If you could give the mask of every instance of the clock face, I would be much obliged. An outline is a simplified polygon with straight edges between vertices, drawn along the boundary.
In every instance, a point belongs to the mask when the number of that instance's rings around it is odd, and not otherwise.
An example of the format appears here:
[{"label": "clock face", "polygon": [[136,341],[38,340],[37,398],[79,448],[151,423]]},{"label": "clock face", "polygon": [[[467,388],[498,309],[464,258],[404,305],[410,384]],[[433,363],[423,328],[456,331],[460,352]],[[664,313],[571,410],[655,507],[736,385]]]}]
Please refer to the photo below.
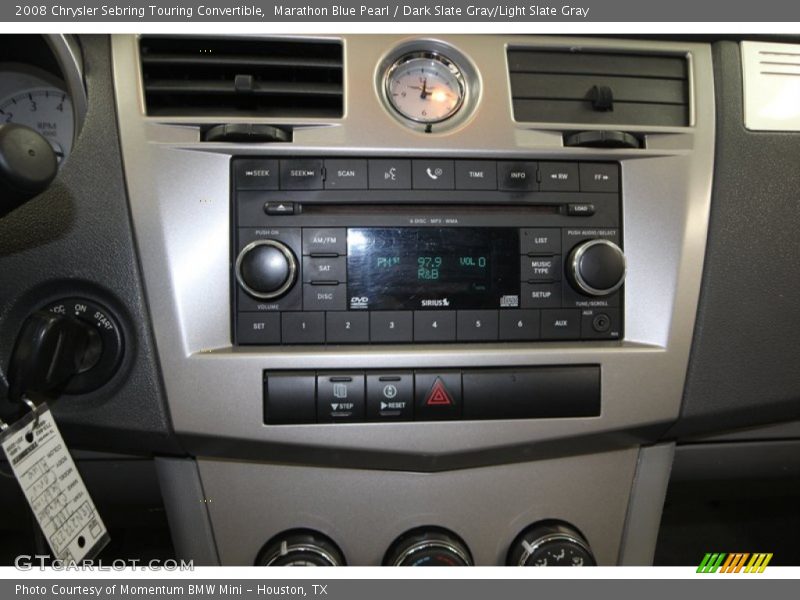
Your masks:
[{"label": "clock face", "polygon": [[435,123],[443,121],[455,115],[463,103],[465,90],[464,81],[461,71],[456,65],[443,56],[428,52],[409,54],[399,59],[388,71],[385,78],[385,89],[387,98],[392,108],[405,118],[418,123]]}]

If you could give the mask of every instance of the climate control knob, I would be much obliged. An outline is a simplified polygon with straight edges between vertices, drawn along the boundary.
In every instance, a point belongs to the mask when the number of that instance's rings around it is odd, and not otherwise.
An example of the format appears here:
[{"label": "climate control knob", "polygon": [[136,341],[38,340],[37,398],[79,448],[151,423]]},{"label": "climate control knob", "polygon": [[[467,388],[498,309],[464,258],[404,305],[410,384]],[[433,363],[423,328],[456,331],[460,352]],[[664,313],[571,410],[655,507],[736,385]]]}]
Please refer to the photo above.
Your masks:
[{"label": "climate control knob", "polygon": [[525,530],[514,540],[508,553],[507,564],[511,566],[595,566],[596,562],[587,542],[579,532],[567,524],[555,521],[548,521],[533,525]]},{"label": "climate control knob", "polygon": [[271,299],[280,297],[290,290],[296,281],[298,268],[297,260],[291,249],[284,244],[275,240],[266,239],[252,242],[243,248],[236,259],[235,272],[238,283],[246,293],[256,298],[263,299]]},{"label": "climate control knob", "polygon": [[464,542],[453,533],[443,529],[431,527],[424,527],[409,531],[396,540],[387,552],[384,561],[384,565],[391,566],[469,566],[473,565],[470,553]]},{"label": "climate control knob", "polygon": [[567,274],[570,281],[577,291],[592,296],[603,296],[608,295],[616,291],[623,285],[626,273],[626,258],[621,249],[611,241],[604,239],[595,239],[581,243],[573,249],[567,262]]},{"label": "climate control knob", "polygon": [[287,531],[273,539],[263,548],[256,560],[256,566],[341,566],[346,564],[343,554],[338,547],[329,537],[312,530],[300,529]]}]

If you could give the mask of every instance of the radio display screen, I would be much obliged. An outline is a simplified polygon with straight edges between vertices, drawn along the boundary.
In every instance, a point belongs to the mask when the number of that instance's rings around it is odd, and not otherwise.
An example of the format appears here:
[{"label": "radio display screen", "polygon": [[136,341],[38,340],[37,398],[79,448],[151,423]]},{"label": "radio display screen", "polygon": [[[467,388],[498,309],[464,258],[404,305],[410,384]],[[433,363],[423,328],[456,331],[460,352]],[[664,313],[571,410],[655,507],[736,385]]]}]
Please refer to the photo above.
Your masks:
[{"label": "radio display screen", "polygon": [[350,228],[347,233],[348,305],[350,310],[489,309],[519,307],[520,281],[519,234],[516,228],[422,228]]}]

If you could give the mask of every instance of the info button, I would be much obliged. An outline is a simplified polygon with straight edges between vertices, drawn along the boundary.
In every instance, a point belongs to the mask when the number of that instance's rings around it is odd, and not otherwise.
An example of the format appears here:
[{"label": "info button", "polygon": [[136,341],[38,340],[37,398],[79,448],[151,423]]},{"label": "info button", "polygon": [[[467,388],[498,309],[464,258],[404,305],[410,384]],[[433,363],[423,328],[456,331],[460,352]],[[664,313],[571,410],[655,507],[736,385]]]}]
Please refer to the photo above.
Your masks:
[{"label": "info button", "polygon": [[497,167],[498,177],[498,186],[501,191],[512,191],[519,192],[534,191],[538,190],[537,175],[537,162],[500,162]]}]

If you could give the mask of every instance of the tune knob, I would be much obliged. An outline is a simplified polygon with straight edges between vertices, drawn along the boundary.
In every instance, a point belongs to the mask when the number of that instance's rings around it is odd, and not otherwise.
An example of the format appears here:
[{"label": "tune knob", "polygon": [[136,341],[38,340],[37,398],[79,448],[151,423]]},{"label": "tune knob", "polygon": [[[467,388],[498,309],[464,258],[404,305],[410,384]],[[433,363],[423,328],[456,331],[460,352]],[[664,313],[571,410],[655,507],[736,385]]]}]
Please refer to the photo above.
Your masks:
[{"label": "tune knob", "polygon": [[446,530],[432,527],[425,527],[409,531],[396,540],[387,552],[383,563],[388,566],[472,566],[472,559],[470,553],[464,542],[458,536]]},{"label": "tune knob", "polygon": [[626,258],[621,249],[611,241],[603,239],[596,239],[583,242],[574,248],[567,261],[567,271],[568,277],[573,285],[579,292],[593,296],[604,296],[613,293],[623,285],[626,272]]},{"label": "tune knob", "polygon": [[596,562],[587,542],[580,533],[570,526],[564,523],[551,521],[536,524],[526,529],[514,540],[508,553],[507,564],[511,566],[595,566]]},{"label": "tune knob", "polygon": [[342,553],[334,542],[326,536],[318,532],[311,530],[300,529],[285,532],[274,538],[267,544],[256,559],[256,566],[340,566],[346,564]]},{"label": "tune knob", "polygon": [[244,291],[255,298],[264,299],[278,298],[287,292],[295,283],[298,267],[296,258],[290,248],[278,241],[268,239],[254,241],[243,248],[239,254],[236,261],[235,270],[237,281]]}]

